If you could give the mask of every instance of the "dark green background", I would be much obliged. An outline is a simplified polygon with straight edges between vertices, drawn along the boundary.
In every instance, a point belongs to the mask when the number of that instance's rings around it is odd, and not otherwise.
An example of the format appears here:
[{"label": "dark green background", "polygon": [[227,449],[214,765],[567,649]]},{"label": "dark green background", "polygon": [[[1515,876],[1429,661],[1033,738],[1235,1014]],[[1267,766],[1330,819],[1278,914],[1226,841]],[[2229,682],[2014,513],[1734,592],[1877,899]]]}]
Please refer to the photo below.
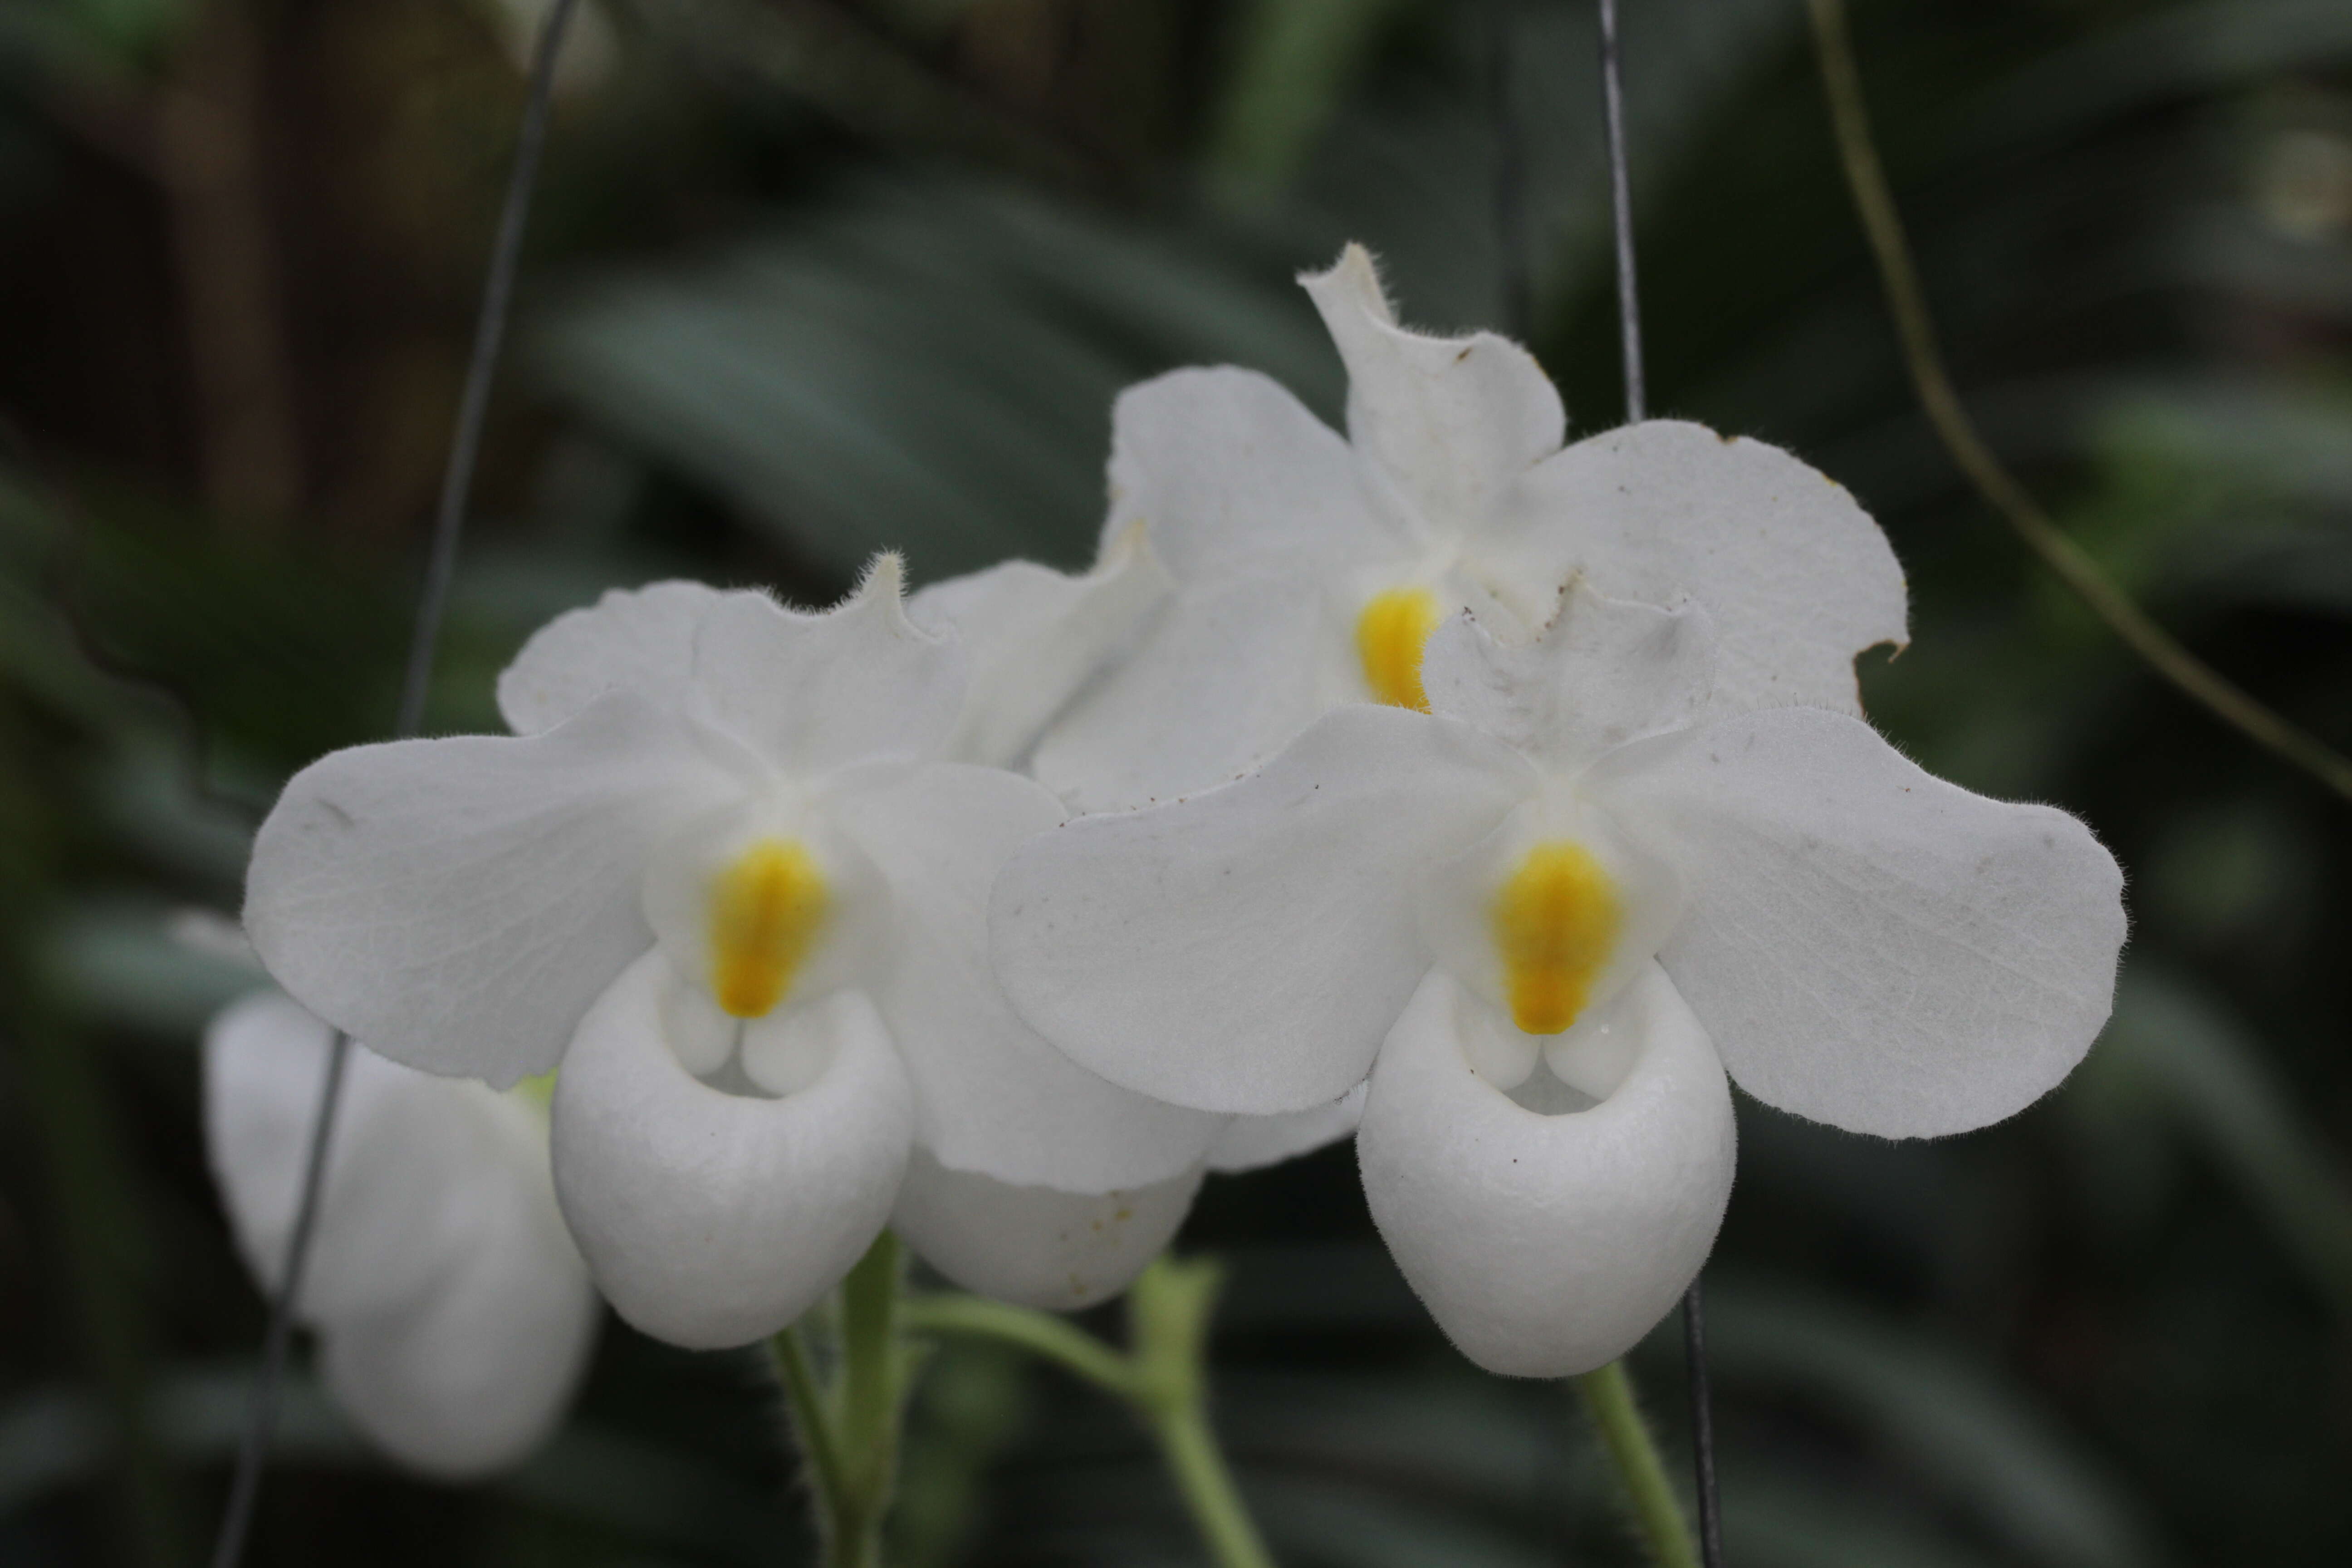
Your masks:
[{"label": "dark green background", "polygon": [[[195,1128],[195,1031],[243,981],[164,934],[174,908],[235,909],[246,832],[289,769],[384,731],[476,292],[522,93],[490,0],[0,0],[0,1563],[195,1563],[216,1512],[261,1308],[226,1241]],[[1741,1568],[2118,1568],[2352,1560],[2352,1218],[2347,805],[2192,709],[2120,651],[1962,488],[1912,406],[1835,167],[1797,0],[1624,0],[1654,407],[1787,444],[1852,487],[1888,528],[1912,580],[1916,644],[1864,671],[1874,717],[1912,755],[1967,785],[2082,812],[2125,862],[2135,928],[2116,1026],[2069,1085],[2007,1126],[1935,1146],[1875,1143],[1741,1104],[1741,1177],[1710,1279],[1731,1560]],[[1620,405],[1589,8],[1571,0],[596,0],[612,68],[562,99],[430,725],[490,729],[489,678],[533,625],[608,585],[683,572],[825,601],[875,547],[902,545],[925,580],[1017,552],[1078,564],[1097,522],[1110,395],[1178,363],[1259,364],[1329,412],[1341,378],[1290,273],[1367,239],[1412,321],[1443,329],[1517,321],[1566,390],[1575,431],[1609,426]],[[2339,0],[1885,0],[1858,8],[1864,71],[1962,387],[1995,442],[2105,566],[2215,665],[2340,748],[2352,741],[2352,8]],[[1566,1392],[1479,1376],[1444,1348],[1377,1247],[1342,1150],[1208,1189],[1181,1245],[1231,1261],[1218,1348],[1221,1423],[1285,1563],[1371,1568],[1633,1562],[1601,1465]],[[760,1563],[804,1556],[769,1393],[751,1359],[673,1353],[613,1326],[573,1423],[520,1475],[468,1491],[420,1487],[362,1454],[304,1380],[265,1500],[254,1563]],[[1199,1556],[1137,1433],[1061,1377],[958,1347],[939,1356],[917,1413],[900,1545],[908,1564],[1188,1563]],[[1636,1364],[1676,1443],[1681,1364],[1669,1324]],[[196,121],[252,150],[194,174],[169,138]]]}]

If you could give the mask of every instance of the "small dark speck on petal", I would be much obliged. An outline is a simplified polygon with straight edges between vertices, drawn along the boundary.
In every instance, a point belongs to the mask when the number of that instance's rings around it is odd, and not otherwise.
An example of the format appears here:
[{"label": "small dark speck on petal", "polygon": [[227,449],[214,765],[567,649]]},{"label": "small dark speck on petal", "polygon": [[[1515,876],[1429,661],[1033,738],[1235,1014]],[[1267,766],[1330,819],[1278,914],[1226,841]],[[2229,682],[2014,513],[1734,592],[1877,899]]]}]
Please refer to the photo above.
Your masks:
[{"label": "small dark speck on petal", "polygon": [[1456,361],[1457,364],[1468,358],[1475,345],[1466,345],[1457,353]]}]

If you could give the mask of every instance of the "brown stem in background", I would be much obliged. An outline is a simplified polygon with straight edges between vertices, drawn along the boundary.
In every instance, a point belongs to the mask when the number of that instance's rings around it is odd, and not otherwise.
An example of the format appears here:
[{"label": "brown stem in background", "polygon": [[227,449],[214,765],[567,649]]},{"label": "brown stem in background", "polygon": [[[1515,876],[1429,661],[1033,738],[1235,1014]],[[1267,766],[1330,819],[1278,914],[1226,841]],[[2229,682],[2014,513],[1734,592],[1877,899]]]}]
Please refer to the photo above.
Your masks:
[{"label": "brown stem in background", "polygon": [[1929,307],[1894,197],[1875,146],[1852,44],[1844,0],[1808,0],[1819,64],[1845,175],[1897,329],[1903,356],[1920,404],[1942,446],[1965,476],[2025,543],[2117,637],[2184,695],[2258,744],[2305,771],[2341,795],[2352,799],[2352,761],[2273,710],[2195,656],[2157,623],[2073,541],[1998,458],[1969,416],[1948,374]]},{"label": "brown stem in background", "polygon": [[183,47],[174,75],[156,97],[154,168],[169,205],[184,298],[200,438],[205,498],[211,510],[240,527],[270,527],[282,523],[301,501],[302,476],[285,331],[280,314],[280,271],[260,166],[259,44],[242,0],[210,0]]}]

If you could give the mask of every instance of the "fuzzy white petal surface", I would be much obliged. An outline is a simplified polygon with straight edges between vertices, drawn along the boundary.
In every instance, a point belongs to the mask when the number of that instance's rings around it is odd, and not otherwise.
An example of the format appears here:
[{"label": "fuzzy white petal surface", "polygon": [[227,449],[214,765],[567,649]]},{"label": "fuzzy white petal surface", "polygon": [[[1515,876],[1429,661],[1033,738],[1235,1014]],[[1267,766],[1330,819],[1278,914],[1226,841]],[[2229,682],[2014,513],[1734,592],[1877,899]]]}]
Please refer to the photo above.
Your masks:
[{"label": "fuzzy white petal surface", "polygon": [[1426,524],[1445,534],[1467,531],[1483,521],[1510,486],[1564,440],[1565,415],[1558,392],[1526,349],[1489,331],[1444,339],[1407,331],[1396,324],[1370,256],[1360,246],[1349,245],[1331,269],[1300,279],[1326,321],[1349,372],[1348,422],[1350,439],[1406,495]]},{"label": "fuzzy white petal surface", "polygon": [[1160,1182],[1129,1190],[1087,1195],[1038,1185],[1019,1185],[944,1167],[919,1147],[899,1195],[891,1226],[927,1263],[961,1289],[1025,1306],[1061,1312],[1081,1310],[1118,1295],[1169,1243],[1181,1226],[1203,1177],[1198,1166]]},{"label": "fuzzy white petal surface", "polygon": [[842,992],[808,1005],[809,1026],[828,1029],[836,1046],[822,1079],[784,1100],[732,1096],[689,1078],[658,1034],[659,993],[667,961],[652,952],[624,973],[583,1022],[557,1083],[552,1126],[555,1179],[564,1215],[604,1292],[622,1316],[648,1334],[690,1349],[723,1348],[758,1341],[794,1321],[845,1275],[885,1225],[906,1166],[913,1129],[912,1092],[880,1019],[861,992]]},{"label": "fuzzy white petal surface", "polygon": [[1152,550],[1178,583],[1189,586],[1276,571],[1310,575],[1408,548],[1407,535],[1375,513],[1360,487],[1356,460],[1348,444],[1279,384],[1261,373],[1229,366],[1178,370],[1125,390],[1114,404],[1109,485],[1112,500],[1101,545],[1107,555],[1136,524],[1144,526]]},{"label": "fuzzy white petal surface", "polygon": [[247,878],[245,926],[273,977],[305,1005],[394,1058],[431,1072],[479,1076],[500,1087],[553,1068],[587,1006],[652,940],[639,910],[639,881],[648,849],[676,825],[727,798],[740,786],[698,744],[688,725],[629,693],[609,693],[556,729],[529,738],[470,737],[399,742],[340,751],[305,769],[289,783],[258,833]]},{"label": "fuzzy white petal surface", "polygon": [[1537,786],[1534,774],[1517,755],[1456,722],[1391,708],[1353,705],[1326,715],[1259,773],[1187,801],[1138,812],[1079,818],[1030,842],[999,879],[991,911],[997,970],[1015,1007],[1066,1053],[1113,1080],[1179,1105],[1257,1114],[1307,1110],[1334,1100],[1360,1080],[1427,962],[1417,931],[1413,897],[1423,868],[1475,841]]},{"label": "fuzzy white petal surface", "polygon": [[574,716],[608,691],[632,691],[665,711],[683,710],[694,676],[697,641],[702,618],[725,596],[722,591],[691,581],[671,581],[605,593],[595,605],[562,614],[534,633],[497,680],[499,710],[516,734],[542,732]]},{"label": "fuzzy white petal surface", "polygon": [[2118,866],[2081,821],[2052,807],[1990,801],[1923,772],[1862,722],[1817,710],[1792,709],[1739,716],[1694,731],[1637,742],[1598,763],[1591,777],[1629,826],[1646,823],[1687,878],[1688,912],[1661,958],[1742,1087],[1769,1105],[1853,1131],[1895,1137],[1951,1134],[2007,1118],[2056,1085],[2084,1056],[2108,1016],[2126,925]]},{"label": "fuzzy white petal surface", "polygon": [[1047,1043],[1006,1002],[988,961],[988,903],[992,883],[1017,847],[1062,821],[1061,806],[1043,786],[1003,770],[939,763],[908,772],[871,789],[844,792],[838,819],[879,867],[890,885],[898,955],[875,995],[915,1089],[918,1142],[946,1166],[1013,1183],[1097,1194],[1158,1182],[1196,1166],[1219,1129],[1219,1118],[1147,1098],[1095,1075]]},{"label": "fuzzy white petal surface", "polygon": [[1694,603],[1669,609],[1605,598],[1579,578],[1570,585],[1552,621],[1528,640],[1503,640],[1469,615],[1455,616],[1431,636],[1422,672],[1433,711],[1460,719],[1555,771],[1568,772],[1634,738],[1685,727],[1707,701],[1715,660],[1711,626],[1704,609]]},{"label": "fuzzy white petal surface", "polygon": [[1307,1110],[1263,1116],[1237,1116],[1229,1121],[1209,1154],[1209,1169],[1219,1173],[1237,1174],[1298,1157],[1352,1136],[1360,1121],[1369,1083],[1360,1083],[1336,1100]]},{"label": "fuzzy white petal surface", "polygon": [[963,652],[952,636],[926,632],[908,620],[901,595],[903,570],[897,555],[879,555],[855,593],[830,610],[814,613],[790,610],[754,592],[725,595],[703,617],[698,641],[694,693],[701,715],[791,773],[811,777],[863,761],[934,757],[945,746],[963,708],[967,673]]},{"label": "fuzzy white petal surface", "polygon": [[952,633],[964,647],[971,675],[964,708],[944,752],[945,760],[1016,768],[1025,764],[1046,726],[1080,689],[1127,654],[1147,633],[1171,594],[1171,585],[1138,524],[1112,542],[1093,571],[1076,576],[1021,560],[924,587],[908,601],[908,620],[935,635]]},{"label": "fuzzy white petal surface", "polygon": [[1269,759],[1331,705],[1339,679],[1330,661],[1342,643],[1332,635],[1325,600],[1311,579],[1264,577],[1235,580],[1184,594],[1166,611],[1129,660],[1080,698],[1042,740],[1034,760],[1034,775],[1077,811],[1097,812],[1171,800],[1225,784]]},{"label": "fuzzy white petal surface", "polygon": [[1376,1223],[1403,1273],[1451,1341],[1482,1368],[1507,1376],[1558,1377],[1587,1372],[1623,1354],[1674,1305],[1709,1252],[1730,1194],[1737,1136],[1729,1089],[1706,1034],[1655,967],[1615,1003],[1644,1037],[1641,1057],[1612,1095],[1588,1109],[1550,1116],[1522,1108],[1474,1073],[1460,1049],[1459,1009],[1485,1007],[1437,971],[1419,989],[1381,1052],[1357,1144],[1367,1198]]},{"label": "fuzzy white petal surface", "polygon": [[1866,647],[1906,639],[1906,595],[1902,572],[1882,531],[1842,487],[1784,451],[1745,437],[1727,438],[1694,423],[1657,419],[1588,438],[1545,460],[1513,490],[1501,529],[1480,550],[1490,569],[1515,582],[1563,584],[1580,572],[1601,595],[1659,605],[1694,598],[1711,618],[1718,656],[1710,710],[1719,714],[1787,704],[1860,713],[1853,658]]}]

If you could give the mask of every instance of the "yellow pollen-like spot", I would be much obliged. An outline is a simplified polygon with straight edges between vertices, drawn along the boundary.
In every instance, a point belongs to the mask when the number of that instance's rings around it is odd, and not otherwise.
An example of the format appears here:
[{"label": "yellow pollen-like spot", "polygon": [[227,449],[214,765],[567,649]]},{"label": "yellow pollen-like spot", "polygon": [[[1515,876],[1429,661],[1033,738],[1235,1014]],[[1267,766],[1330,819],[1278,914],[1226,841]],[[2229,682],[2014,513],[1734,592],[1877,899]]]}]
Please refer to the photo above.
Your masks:
[{"label": "yellow pollen-like spot", "polygon": [[557,1074],[552,1070],[545,1073],[523,1079],[514,1086],[514,1091],[542,1110],[550,1109],[555,1088]]},{"label": "yellow pollen-like spot", "polygon": [[1516,1025],[1529,1034],[1558,1034],[1570,1026],[1587,1004],[1592,981],[1608,962],[1622,921],[1617,888],[1602,865],[1580,844],[1553,840],[1534,846],[1497,892],[1491,911],[1492,934],[1502,959],[1509,1002]]},{"label": "yellow pollen-like spot", "polygon": [[710,890],[709,931],[711,960],[711,990],[722,1010],[736,1017],[755,1018],[770,1013],[785,996],[828,911],[828,889],[823,874],[807,849],[798,842],[770,838],[755,842],[715,879]]},{"label": "yellow pollen-like spot", "polygon": [[1381,702],[1423,711],[1429,710],[1422,673],[1423,656],[1427,640],[1444,617],[1437,596],[1426,588],[1407,587],[1386,590],[1372,596],[1361,611],[1357,624],[1356,638],[1362,671],[1367,683]]}]

